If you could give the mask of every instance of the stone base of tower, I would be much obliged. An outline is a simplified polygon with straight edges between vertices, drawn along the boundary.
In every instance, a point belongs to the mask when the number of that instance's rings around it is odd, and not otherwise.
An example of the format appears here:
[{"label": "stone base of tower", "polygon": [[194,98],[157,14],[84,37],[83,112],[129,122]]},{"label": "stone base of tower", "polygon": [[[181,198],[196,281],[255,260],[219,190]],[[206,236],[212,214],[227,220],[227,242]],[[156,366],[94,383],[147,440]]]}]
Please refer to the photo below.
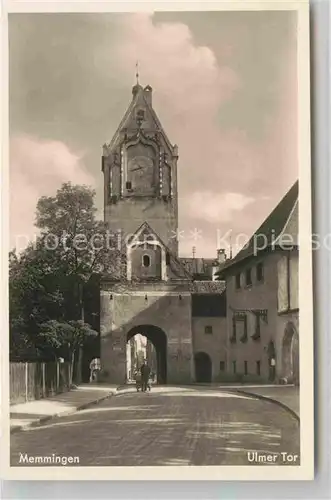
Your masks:
[{"label": "stone base of tower", "polygon": [[162,384],[190,384],[194,379],[191,315],[191,294],[182,287],[176,290],[176,287],[166,288],[159,283],[156,291],[156,285],[151,286],[147,285],[139,290],[119,291],[115,288],[104,286],[101,292],[101,353],[102,379],[114,384],[123,384],[127,382],[126,355],[126,344],[134,335],[139,334],[149,339],[156,351],[157,361],[157,383]]},{"label": "stone base of tower", "polygon": [[[126,355],[125,344],[120,351],[118,347],[114,349],[114,345],[106,339],[102,339],[101,348],[102,380],[111,384],[122,385],[127,382]],[[164,379],[157,377],[157,383],[161,384],[171,384],[175,385],[180,384],[191,384],[194,380],[192,368],[191,356],[187,355],[187,359],[177,359],[177,352],[172,356],[168,356],[166,361],[167,363],[167,373]]]}]

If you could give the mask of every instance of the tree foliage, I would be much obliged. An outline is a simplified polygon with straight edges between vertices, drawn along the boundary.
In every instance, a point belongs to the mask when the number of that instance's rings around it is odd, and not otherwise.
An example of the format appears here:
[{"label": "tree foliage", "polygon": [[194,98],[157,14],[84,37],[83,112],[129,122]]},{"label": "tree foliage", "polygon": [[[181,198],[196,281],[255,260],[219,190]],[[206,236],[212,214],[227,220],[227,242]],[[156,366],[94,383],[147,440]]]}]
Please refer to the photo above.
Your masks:
[{"label": "tree foliage", "polygon": [[40,342],[44,342],[44,348],[51,351],[56,359],[60,356],[69,361],[71,366],[70,373],[70,386],[72,383],[74,366],[75,356],[78,351],[90,337],[95,337],[99,334],[87,324],[82,321],[77,321],[61,322],[54,320],[49,320],[41,325],[39,335]]},{"label": "tree foliage", "polygon": [[[84,291],[96,275],[105,275],[119,278],[122,267],[122,253],[104,223],[96,219],[96,209],[94,205],[95,192],[89,187],[64,183],[54,197],[43,197],[38,201],[36,213],[36,225],[40,230],[40,235],[34,244],[30,244],[19,256],[12,251],[9,256],[9,288],[10,310],[11,352],[15,351],[20,343],[24,346],[31,345],[43,352],[49,352],[50,345],[55,349],[55,338],[64,343],[65,336],[73,325],[72,321],[80,321],[84,323],[84,309],[83,305]],[[88,336],[88,327],[84,328],[80,322],[80,328],[75,330],[78,339],[85,332]],[[70,329],[66,326],[62,332],[63,324],[70,325]],[[54,321],[62,325],[55,328]],[[46,329],[49,333],[45,334]]]},{"label": "tree foliage", "polygon": [[72,356],[79,348],[83,346],[85,341],[90,337],[95,337],[99,334],[87,324],[82,321],[71,321],[67,322],[54,320],[49,320],[41,325],[40,330],[40,339],[44,342],[46,346],[52,350],[55,358],[60,357],[64,357],[64,359],[71,360]]}]

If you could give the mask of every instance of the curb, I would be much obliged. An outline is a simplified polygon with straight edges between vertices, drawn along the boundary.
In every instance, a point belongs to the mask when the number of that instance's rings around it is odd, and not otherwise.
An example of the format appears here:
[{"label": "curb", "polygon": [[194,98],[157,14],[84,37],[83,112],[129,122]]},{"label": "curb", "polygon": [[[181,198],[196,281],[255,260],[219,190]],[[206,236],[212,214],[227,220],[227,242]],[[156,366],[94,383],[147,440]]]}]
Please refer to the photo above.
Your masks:
[{"label": "curb", "polygon": [[226,392],[230,392],[245,395],[253,399],[258,399],[267,401],[275,404],[287,411],[289,413],[300,423],[300,416],[286,404],[279,401],[279,400],[266,396],[238,389],[232,389],[234,390],[229,390]]},{"label": "curb", "polygon": [[51,420],[57,417],[63,417],[68,416],[85,409],[98,404],[103,401],[113,396],[117,396],[129,392],[124,389],[123,390],[115,389],[114,391],[110,392],[106,395],[78,406],[70,410],[66,411],[62,411],[55,414],[45,416],[33,421],[26,424],[13,426],[10,429],[10,434],[17,433],[17,432],[26,430],[30,428],[36,427],[41,424]]}]

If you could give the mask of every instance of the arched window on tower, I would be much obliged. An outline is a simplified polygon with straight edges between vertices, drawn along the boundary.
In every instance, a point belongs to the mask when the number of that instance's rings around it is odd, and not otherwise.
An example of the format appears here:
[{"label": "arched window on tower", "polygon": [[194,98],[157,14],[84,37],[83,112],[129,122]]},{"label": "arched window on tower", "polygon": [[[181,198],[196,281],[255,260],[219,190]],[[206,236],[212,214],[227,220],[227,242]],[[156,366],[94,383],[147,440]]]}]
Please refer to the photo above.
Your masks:
[{"label": "arched window on tower", "polygon": [[144,256],[143,254],[143,266],[146,267],[150,267],[151,263],[150,258],[150,256],[145,254]]}]

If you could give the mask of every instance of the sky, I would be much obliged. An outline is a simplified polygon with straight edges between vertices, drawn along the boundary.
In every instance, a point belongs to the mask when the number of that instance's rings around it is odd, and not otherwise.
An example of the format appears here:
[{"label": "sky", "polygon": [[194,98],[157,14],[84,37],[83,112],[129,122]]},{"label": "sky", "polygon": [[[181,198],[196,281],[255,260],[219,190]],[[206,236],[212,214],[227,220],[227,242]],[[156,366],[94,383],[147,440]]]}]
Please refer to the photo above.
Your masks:
[{"label": "sky", "polygon": [[153,106],[171,142],[178,145],[179,208],[180,256],[190,256],[194,245],[197,256],[215,257],[217,247],[229,247],[230,239],[234,254],[259,226],[298,177],[297,152],[297,78],[296,55],[296,13],[288,11],[260,12],[188,12],[105,14],[9,14],[10,209],[10,244],[19,248],[35,234],[34,221],[35,208],[39,197],[53,195],[63,182],[92,185],[96,190],[96,203],[102,219],[103,195],[103,176],[101,170],[102,144],[110,141],[132,98],[131,89],[135,82],[135,63],[139,61],[140,83],[153,87]]}]

